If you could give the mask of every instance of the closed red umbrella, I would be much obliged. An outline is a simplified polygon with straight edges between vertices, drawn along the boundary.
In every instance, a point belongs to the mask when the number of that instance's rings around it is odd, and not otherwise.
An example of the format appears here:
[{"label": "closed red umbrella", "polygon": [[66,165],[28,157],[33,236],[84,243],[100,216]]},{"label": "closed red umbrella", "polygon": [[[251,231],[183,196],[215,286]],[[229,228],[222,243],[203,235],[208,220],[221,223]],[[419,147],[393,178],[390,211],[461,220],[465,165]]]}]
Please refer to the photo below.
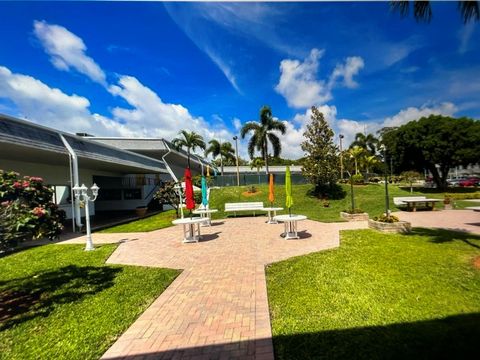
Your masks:
[{"label": "closed red umbrella", "polygon": [[195,207],[194,193],[193,188],[192,177],[191,172],[189,168],[186,168],[185,173],[185,198],[186,208],[192,211]]}]

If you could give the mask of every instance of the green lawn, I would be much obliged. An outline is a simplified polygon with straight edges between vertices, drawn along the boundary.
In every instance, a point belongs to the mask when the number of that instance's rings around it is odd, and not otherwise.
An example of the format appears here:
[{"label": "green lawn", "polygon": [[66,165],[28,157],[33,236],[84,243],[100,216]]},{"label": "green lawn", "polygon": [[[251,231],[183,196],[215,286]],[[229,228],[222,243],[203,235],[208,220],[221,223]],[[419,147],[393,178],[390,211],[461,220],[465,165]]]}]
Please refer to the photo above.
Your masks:
[{"label": "green lawn", "polygon": [[[341,221],[339,216],[339,212],[350,207],[350,186],[346,185],[342,185],[347,192],[346,198],[339,200],[330,200],[330,207],[324,209],[322,201],[313,196],[309,195],[309,191],[313,187],[310,185],[294,185],[292,188],[294,203],[292,210],[295,213],[303,214],[314,220],[325,222]],[[219,189],[212,189],[211,194],[211,202],[210,207],[219,209],[218,213],[214,214],[214,218],[222,218],[227,215],[223,212],[225,202],[262,201],[265,205],[269,205],[268,196],[268,185],[259,185],[255,187],[261,192],[252,196],[246,196],[241,194],[247,190],[247,187],[243,186],[239,188],[235,187],[226,187]],[[359,185],[354,187],[356,206],[369,213],[371,217],[379,215],[385,211],[385,198],[384,185]],[[389,186],[390,204],[392,210],[395,210],[392,197],[397,196],[417,196],[424,195],[428,197],[443,199],[444,193],[432,193],[432,190],[416,190],[411,195],[409,189],[400,188],[399,186]],[[284,207],[285,201],[285,191],[283,185],[276,185],[275,190],[276,199],[274,204],[277,206]],[[464,206],[472,206],[472,203],[461,201],[457,201],[457,205]]]},{"label": "green lawn", "polygon": [[276,359],[405,359],[412,358],[431,359],[478,358],[478,340],[480,336],[480,269],[474,267],[474,258],[480,264],[480,236],[469,235],[439,230],[415,229],[411,235],[387,235],[370,230],[344,231],[340,248],[296,258],[271,265],[267,269],[267,282]]},{"label": "green lawn", "polygon": [[103,233],[142,232],[146,232],[164,228],[172,226],[172,222],[176,217],[174,210],[168,210],[145,218],[133,221],[128,223],[115,226],[104,229],[98,232]]},{"label": "green lawn", "polygon": [[0,259],[0,359],[98,359],[116,339],[165,289],[179,273],[175,270],[129,266],[107,266],[104,262],[117,246],[113,245],[97,246],[95,251],[85,252],[82,245],[48,245],[25,250]]}]

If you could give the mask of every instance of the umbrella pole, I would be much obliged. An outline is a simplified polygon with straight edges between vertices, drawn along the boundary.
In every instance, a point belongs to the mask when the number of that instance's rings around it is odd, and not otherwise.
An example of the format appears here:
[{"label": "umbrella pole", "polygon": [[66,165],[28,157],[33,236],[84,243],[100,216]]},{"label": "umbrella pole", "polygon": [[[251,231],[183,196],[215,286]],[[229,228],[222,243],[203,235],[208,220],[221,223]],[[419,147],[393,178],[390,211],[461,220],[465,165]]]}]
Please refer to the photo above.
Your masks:
[{"label": "umbrella pole", "polygon": [[289,216],[291,217],[292,216],[291,213],[291,208],[289,206]]}]

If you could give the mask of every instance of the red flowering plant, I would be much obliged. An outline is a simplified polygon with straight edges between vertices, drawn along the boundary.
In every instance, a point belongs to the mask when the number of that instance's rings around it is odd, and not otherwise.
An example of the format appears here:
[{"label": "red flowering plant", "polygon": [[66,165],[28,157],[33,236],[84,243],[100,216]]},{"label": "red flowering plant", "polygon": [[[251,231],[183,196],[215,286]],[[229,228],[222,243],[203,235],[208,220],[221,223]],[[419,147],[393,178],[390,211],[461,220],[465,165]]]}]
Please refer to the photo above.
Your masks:
[{"label": "red flowering plant", "polygon": [[7,172],[0,170],[0,253],[14,247],[18,242],[31,239],[46,238],[53,239],[58,237],[62,230],[65,217],[64,211],[59,209],[57,205],[52,201],[53,197],[53,190],[47,186],[45,186],[42,178],[26,176],[21,179],[19,174],[13,171]]}]

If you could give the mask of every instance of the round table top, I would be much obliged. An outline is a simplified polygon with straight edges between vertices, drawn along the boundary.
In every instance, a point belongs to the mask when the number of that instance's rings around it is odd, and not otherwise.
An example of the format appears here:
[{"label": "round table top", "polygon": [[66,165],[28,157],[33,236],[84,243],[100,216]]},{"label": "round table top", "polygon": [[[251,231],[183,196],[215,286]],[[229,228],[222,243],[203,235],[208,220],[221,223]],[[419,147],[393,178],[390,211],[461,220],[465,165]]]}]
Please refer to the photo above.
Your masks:
[{"label": "round table top", "polygon": [[307,218],[306,216],[302,215],[297,215],[293,214],[291,215],[285,214],[283,215],[278,215],[274,217],[274,220],[281,221],[299,221],[306,220]]},{"label": "round table top", "polygon": [[280,211],[284,209],[281,207],[265,207],[263,208],[262,209],[262,210],[267,211]]},{"label": "round table top", "polygon": [[198,223],[205,222],[205,219],[200,217],[194,217],[192,218],[188,217],[184,217],[186,218],[177,219],[172,221],[172,224],[176,225],[185,224],[193,224]]},{"label": "round table top", "polygon": [[193,210],[194,215],[195,214],[208,213],[213,213],[218,212],[218,209],[195,209],[197,210]]}]

